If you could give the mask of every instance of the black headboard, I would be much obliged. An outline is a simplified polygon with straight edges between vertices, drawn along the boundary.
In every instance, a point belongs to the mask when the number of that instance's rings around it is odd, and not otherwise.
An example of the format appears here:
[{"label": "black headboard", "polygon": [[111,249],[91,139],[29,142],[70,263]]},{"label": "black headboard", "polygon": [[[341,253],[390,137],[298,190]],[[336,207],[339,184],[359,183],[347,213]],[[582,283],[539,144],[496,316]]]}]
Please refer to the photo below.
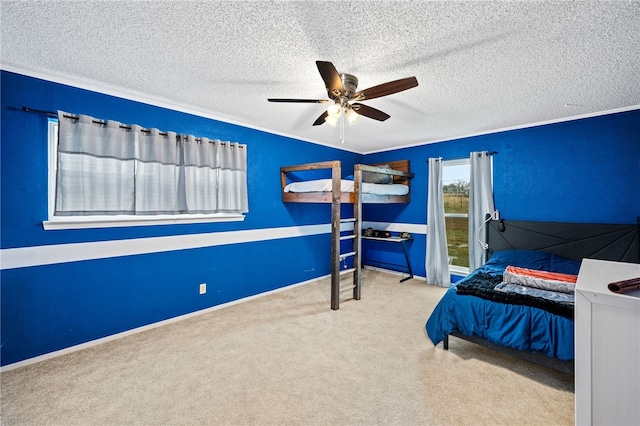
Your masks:
[{"label": "black headboard", "polygon": [[492,220],[487,223],[487,241],[489,245],[487,252],[488,259],[494,252],[511,249],[520,249],[539,250],[553,253],[571,259],[579,260],[585,258],[640,263],[640,217],[637,224],[598,224],[520,221],[498,220]]}]

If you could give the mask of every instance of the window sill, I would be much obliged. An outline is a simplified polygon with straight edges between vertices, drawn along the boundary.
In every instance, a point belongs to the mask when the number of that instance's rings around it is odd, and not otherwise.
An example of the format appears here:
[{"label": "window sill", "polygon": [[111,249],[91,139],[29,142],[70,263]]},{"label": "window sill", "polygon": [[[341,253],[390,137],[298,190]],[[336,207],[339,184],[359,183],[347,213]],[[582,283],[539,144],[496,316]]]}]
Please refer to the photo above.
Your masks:
[{"label": "window sill", "polygon": [[81,229],[122,227],[145,226],[185,224],[203,223],[244,221],[244,214],[214,214],[212,215],[195,215],[173,216],[168,215],[150,216],[103,216],[81,217],[57,217],[43,222],[43,228],[46,230],[58,230]]},{"label": "window sill", "polygon": [[461,266],[451,265],[450,264],[449,269],[450,274],[464,277],[468,275],[469,273],[469,268],[467,267]]}]

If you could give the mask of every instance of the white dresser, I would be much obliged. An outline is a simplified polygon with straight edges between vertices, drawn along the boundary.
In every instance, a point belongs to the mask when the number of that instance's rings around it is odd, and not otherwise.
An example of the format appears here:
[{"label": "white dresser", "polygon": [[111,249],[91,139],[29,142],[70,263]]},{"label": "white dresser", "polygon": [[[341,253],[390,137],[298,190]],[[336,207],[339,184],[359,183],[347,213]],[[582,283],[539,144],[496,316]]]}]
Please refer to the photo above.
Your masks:
[{"label": "white dresser", "polygon": [[640,425],[640,288],[620,295],[612,292],[607,287],[609,283],[632,278],[640,277],[640,264],[583,259],[576,286],[575,319],[575,371],[576,425]]}]

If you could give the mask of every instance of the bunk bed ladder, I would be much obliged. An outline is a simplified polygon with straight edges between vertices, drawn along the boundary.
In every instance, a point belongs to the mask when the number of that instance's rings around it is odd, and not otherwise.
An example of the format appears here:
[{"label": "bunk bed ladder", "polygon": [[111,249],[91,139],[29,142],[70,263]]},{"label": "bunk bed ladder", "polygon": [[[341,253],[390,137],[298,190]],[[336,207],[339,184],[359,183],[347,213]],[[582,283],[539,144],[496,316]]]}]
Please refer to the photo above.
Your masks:
[{"label": "bunk bed ladder", "polygon": [[[354,187],[353,218],[341,218],[340,183],[340,176],[333,175],[332,225],[332,267],[331,290],[331,309],[335,310],[339,309],[340,295],[353,289],[353,299],[357,300],[361,299],[361,257],[360,253],[361,243],[361,209],[360,190],[361,174],[357,166],[354,175]],[[353,247],[352,251],[341,253],[341,242],[346,240],[353,240]],[[342,224],[353,224],[352,233],[342,235]],[[341,264],[346,266],[346,259],[353,257],[353,267],[341,269]],[[345,278],[352,277],[350,282]]]}]

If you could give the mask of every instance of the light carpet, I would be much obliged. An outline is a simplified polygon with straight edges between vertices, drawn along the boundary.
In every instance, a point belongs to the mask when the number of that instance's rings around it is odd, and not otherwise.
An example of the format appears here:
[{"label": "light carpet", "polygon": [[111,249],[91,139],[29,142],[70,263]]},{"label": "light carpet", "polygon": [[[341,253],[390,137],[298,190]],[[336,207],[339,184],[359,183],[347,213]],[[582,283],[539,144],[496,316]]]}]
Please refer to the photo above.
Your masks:
[{"label": "light carpet", "polygon": [[364,270],[362,300],[344,300],[337,311],[330,310],[330,280],[325,279],[255,299],[1,374],[1,418],[2,425],[475,425],[574,424],[574,388],[573,377],[506,356],[452,337],[449,352],[432,345],[424,331],[425,322],[445,290],[415,279],[399,283],[399,276],[379,271]]}]

